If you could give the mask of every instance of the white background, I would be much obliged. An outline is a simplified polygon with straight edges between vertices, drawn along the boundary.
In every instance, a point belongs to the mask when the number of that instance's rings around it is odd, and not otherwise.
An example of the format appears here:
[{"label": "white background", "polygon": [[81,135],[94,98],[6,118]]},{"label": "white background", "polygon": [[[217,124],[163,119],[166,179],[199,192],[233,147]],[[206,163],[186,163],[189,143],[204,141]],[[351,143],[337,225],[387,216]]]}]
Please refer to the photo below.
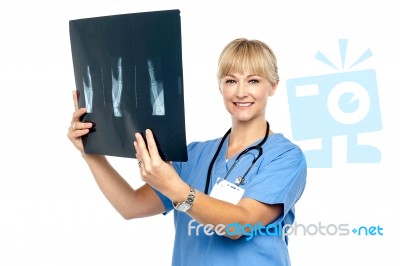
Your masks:
[{"label": "white background", "polygon": [[[72,19],[126,13],[171,9],[181,9],[187,134],[188,142],[219,137],[229,128],[230,119],[223,107],[215,79],[217,57],[224,45],[234,38],[244,37],[261,39],[272,46],[278,58],[281,82],[277,92],[269,104],[267,116],[275,132],[281,132],[291,139],[291,132],[285,83],[287,79],[336,72],[313,58],[319,49],[336,63],[340,62],[337,39],[349,39],[349,55],[357,57],[369,47],[375,55],[357,68],[376,69],[383,125],[383,130],[363,136],[364,141],[379,148],[383,154],[381,164],[347,164],[345,158],[345,139],[338,137],[334,139],[334,166],[330,169],[310,169],[306,191],[297,206],[297,222],[304,224],[348,224],[352,226],[383,226],[383,236],[292,236],[289,245],[293,265],[398,265],[399,257],[398,207],[400,198],[397,184],[400,141],[399,136],[399,57],[400,3],[392,0],[366,1],[288,1],[164,1],[146,0],[97,1],[1,0],[0,5],[0,260],[1,265],[170,265],[173,242],[172,215],[128,221],[123,220],[101,194],[83,161],[66,136],[73,108],[71,92],[75,88],[69,42],[68,21]],[[135,160],[110,158],[116,167],[134,187],[141,185]]]}]

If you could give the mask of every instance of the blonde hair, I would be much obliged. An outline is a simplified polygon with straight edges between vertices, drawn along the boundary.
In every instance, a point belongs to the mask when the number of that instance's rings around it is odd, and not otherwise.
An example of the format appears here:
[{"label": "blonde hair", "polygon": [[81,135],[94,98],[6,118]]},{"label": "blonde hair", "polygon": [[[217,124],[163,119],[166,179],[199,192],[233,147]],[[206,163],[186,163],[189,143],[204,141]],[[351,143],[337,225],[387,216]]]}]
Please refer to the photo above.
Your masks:
[{"label": "blonde hair", "polygon": [[275,55],[270,47],[262,41],[256,40],[249,40],[244,38],[240,38],[234,40],[227,44],[221,53],[218,63],[218,70],[217,74],[218,82],[220,82],[222,78],[230,74],[237,73],[243,74],[247,72],[248,73],[260,76],[268,79],[271,84],[274,84],[279,81],[277,62]]}]

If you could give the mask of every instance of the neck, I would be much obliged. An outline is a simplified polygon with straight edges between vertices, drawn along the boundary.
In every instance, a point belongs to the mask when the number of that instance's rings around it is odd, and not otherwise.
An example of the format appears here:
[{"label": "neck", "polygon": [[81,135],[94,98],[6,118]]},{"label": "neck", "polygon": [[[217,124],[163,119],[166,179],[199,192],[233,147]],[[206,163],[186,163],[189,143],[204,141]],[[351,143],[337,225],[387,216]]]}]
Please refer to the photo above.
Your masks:
[{"label": "neck", "polygon": [[265,137],[267,125],[265,119],[260,119],[258,120],[242,122],[238,121],[233,121],[231,133],[229,138],[228,149],[227,157],[228,159],[234,155],[252,144],[257,141]]}]

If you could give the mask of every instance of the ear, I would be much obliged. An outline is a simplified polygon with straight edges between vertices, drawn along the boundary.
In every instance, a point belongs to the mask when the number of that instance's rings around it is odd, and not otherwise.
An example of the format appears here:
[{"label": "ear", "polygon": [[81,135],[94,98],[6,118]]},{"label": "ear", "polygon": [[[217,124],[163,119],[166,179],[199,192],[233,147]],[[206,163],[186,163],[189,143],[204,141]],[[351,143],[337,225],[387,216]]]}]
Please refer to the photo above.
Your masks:
[{"label": "ear", "polygon": [[279,81],[276,81],[273,85],[272,83],[271,91],[270,89],[269,96],[273,96],[274,95],[276,90],[278,86]]}]

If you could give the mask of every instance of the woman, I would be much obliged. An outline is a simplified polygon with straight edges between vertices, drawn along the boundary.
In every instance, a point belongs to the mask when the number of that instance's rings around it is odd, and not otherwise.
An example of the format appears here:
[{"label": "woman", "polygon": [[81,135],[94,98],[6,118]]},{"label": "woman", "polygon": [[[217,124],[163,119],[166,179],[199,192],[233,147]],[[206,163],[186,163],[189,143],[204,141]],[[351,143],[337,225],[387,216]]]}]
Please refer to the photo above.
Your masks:
[{"label": "woman", "polygon": [[232,118],[232,127],[224,137],[204,142],[196,142],[188,145],[189,161],[182,163],[173,163],[165,162],[160,158],[151,130],[146,130],[147,147],[141,134],[135,133],[136,140],[134,144],[142,178],[147,183],[135,191],[108,162],[104,156],[88,155],[83,152],[81,137],[89,132],[93,124],[79,122],[79,117],[86,113],[84,108],[78,109],[76,95],[74,93],[75,109],[68,136],[85,159],[103,193],[124,218],[129,219],[159,214],[174,210],[176,233],[172,265],[290,265],[286,238],[282,237],[280,229],[285,225],[294,223],[294,205],[300,197],[304,189],[306,180],[306,164],[302,151],[282,135],[271,131],[265,115],[268,98],[274,95],[277,88],[279,79],[275,55],[267,45],[258,40],[236,39],[227,45],[222,52],[219,59],[218,79],[220,91],[226,108]]}]

